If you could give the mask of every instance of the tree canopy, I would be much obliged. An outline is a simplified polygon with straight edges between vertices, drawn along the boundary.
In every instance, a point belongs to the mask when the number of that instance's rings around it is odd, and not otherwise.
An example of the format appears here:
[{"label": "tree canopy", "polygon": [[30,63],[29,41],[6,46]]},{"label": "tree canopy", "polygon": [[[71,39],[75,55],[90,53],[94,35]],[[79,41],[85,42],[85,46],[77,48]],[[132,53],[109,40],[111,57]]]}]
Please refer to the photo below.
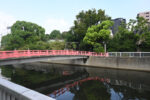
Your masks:
[{"label": "tree canopy", "polygon": [[[105,11],[101,9],[98,10],[94,9],[88,9],[90,10],[80,12],[76,15],[76,19],[74,20],[74,24],[70,29],[69,31],[63,32],[62,33],[58,30],[54,30],[49,34],[45,34],[45,29],[38,25],[34,23],[23,21],[16,21],[11,28],[11,33],[6,35],[2,37],[1,45],[4,50],[25,49],[42,49],[40,50],[49,49],[64,49],[64,45],[68,44],[67,45],[66,48],[78,50],[92,51],[101,52],[99,51],[104,51],[104,47],[103,49],[104,44],[107,44],[107,51],[119,51],[123,52],[130,51],[150,51],[150,23],[145,19],[141,17],[137,17],[136,21],[132,19],[128,22],[130,23],[120,25],[119,29],[118,29],[117,33],[114,34],[113,37],[110,37],[110,29],[113,24],[110,20],[112,18],[105,14]],[[49,43],[48,40],[51,39],[63,39],[66,41],[63,43],[57,41],[53,43]]]},{"label": "tree canopy", "polygon": [[50,34],[49,38],[52,39],[61,39],[62,37],[62,36],[59,30],[53,30]]},{"label": "tree canopy", "polygon": [[148,20],[146,20],[142,17],[137,17],[137,19],[135,20],[132,19],[128,22],[130,23],[120,25],[118,32],[114,36],[109,42],[108,47],[108,51],[118,51],[123,52],[127,51],[129,52],[133,51],[131,52],[140,51],[145,51],[150,50],[150,40],[149,42],[150,34],[149,36],[150,32],[150,27],[147,21]]},{"label": "tree canopy", "polygon": [[[45,33],[45,29],[40,26],[39,26],[36,24],[29,22],[21,21],[17,21],[11,28],[11,33],[7,35],[2,38],[2,46],[4,46],[4,49],[9,50],[20,49],[18,48],[29,47],[27,48],[31,47],[29,45],[34,44],[36,44],[36,42],[41,41],[46,41]],[[33,48],[29,48],[31,49]]]},{"label": "tree canopy", "polygon": [[109,40],[108,45],[108,51],[121,51],[119,52],[127,51],[125,52],[129,51],[127,52],[131,51],[129,52],[133,51],[136,51],[137,49],[137,45],[136,44],[139,38],[139,35],[137,34],[135,34],[131,31],[130,31],[127,29],[121,26],[120,25],[118,32],[118,34],[117,32],[111,40]]},{"label": "tree canopy", "polygon": [[101,46],[105,43],[107,43],[108,39],[109,41],[111,31],[110,30],[110,29],[113,24],[113,22],[108,20],[107,20],[105,21],[104,21],[101,23],[97,25],[94,25],[88,28],[87,32],[84,38],[84,42],[85,42],[93,46],[94,47],[93,50],[97,52],[104,51],[103,47]]},{"label": "tree canopy", "polygon": [[79,44],[78,50],[80,47],[80,50],[89,50],[89,47],[91,47],[87,44],[83,42],[83,38],[84,38],[88,28],[89,27],[93,26],[91,25],[96,25],[102,22],[103,21],[110,19],[112,19],[107,15],[106,15],[104,10],[99,9],[98,11],[95,9],[91,9],[87,11],[83,11],[79,12],[80,13],[76,16],[76,20],[74,21],[74,25],[67,33],[66,38],[68,39],[65,39],[69,42],[78,42]]}]

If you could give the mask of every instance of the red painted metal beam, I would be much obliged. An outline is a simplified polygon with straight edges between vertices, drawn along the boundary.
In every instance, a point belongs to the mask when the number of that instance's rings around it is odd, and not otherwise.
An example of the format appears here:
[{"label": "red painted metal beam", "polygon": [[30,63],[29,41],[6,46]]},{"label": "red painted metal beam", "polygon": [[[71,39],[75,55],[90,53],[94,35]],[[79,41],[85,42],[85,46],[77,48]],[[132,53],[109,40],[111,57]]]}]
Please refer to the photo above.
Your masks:
[{"label": "red painted metal beam", "polygon": [[16,50],[12,51],[0,51],[0,59],[14,58],[25,57],[39,56],[43,56],[56,55],[80,55],[91,56],[95,56],[108,57],[109,56],[108,53],[98,53],[94,52],[82,51],[66,50]]}]

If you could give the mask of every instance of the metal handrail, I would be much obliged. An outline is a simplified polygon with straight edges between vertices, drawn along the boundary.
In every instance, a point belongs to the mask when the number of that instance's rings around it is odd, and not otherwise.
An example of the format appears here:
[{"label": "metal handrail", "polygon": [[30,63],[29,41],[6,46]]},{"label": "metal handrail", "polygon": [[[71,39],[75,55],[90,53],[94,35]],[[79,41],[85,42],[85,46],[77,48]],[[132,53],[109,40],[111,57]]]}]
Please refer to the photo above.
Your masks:
[{"label": "metal handrail", "polygon": [[94,52],[82,51],[66,50],[15,50],[13,51],[0,51],[0,59],[14,58],[25,57],[38,56],[42,56],[57,55],[80,55],[91,56],[95,56],[108,57],[108,53],[98,53]]},{"label": "metal handrail", "polygon": [[150,52],[108,52],[109,57],[150,57]]}]

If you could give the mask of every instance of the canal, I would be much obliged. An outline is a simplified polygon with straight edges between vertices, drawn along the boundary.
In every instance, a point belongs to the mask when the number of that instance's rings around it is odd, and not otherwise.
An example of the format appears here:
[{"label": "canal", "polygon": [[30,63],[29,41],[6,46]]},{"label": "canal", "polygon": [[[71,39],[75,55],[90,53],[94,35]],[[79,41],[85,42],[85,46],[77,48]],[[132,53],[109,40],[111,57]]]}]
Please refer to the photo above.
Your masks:
[{"label": "canal", "polygon": [[117,70],[113,69],[97,68],[81,66],[65,65],[54,64],[36,63],[32,63],[28,64],[16,65],[0,66],[1,78],[4,78],[13,82],[24,86],[42,93],[46,95],[56,99],[57,100],[150,100],[150,72],[131,71],[127,70]]}]

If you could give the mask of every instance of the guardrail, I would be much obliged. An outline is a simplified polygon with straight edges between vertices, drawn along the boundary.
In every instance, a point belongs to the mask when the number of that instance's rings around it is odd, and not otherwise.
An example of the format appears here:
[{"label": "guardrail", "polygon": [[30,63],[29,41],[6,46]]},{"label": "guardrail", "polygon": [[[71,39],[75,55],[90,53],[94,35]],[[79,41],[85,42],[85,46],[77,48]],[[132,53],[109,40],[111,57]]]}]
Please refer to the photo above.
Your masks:
[{"label": "guardrail", "polygon": [[109,57],[150,57],[150,52],[108,52]]},{"label": "guardrail", "polygon": [[150,57],[150,52],[113,52],[103,53],[99,53],[86,51],[82,51],[66,50],[16,50],[12,51],[0,51],[0,59],[14,58],[25,57],[38,56],[42,56],[57,55],[81,55],[90,56],[94,56],[109,57],[107,56],[112,57]]},{"label": "guardrail", "polygon": [[56,100],[52,98],[44,95],[35,91],[29,89],[24,87],[11,82],[4,79],[1,79],[0,77],[0,100]]},{"label": "guardrail", "polygon": [[108,53],[98,53],[94,52],[82,51],[66,50],[16,50],[12,51],[0,51],[0,59],[14,58],[25,57],[38,56],[42,56],[57,55],[78,55],[93,56],[98,56],[107,57],[108,55]]}]

